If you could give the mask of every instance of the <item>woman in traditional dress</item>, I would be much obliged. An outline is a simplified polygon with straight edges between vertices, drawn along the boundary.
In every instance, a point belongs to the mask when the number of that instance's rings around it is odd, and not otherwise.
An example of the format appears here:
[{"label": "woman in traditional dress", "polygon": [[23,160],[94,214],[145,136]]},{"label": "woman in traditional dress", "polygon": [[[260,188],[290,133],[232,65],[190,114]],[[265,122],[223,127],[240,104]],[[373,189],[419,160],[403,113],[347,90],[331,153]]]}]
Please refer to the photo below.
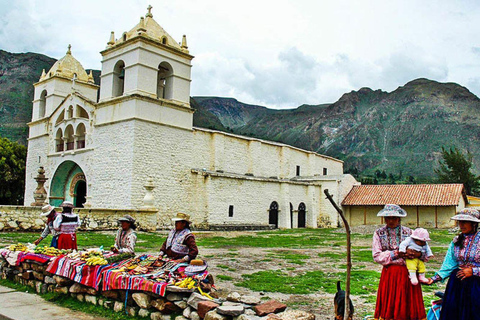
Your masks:
[{"label": "woman in traditional dress", "polygon": [[129,215],[125,215],[125,216],[117,220],[121,223],[121,228],[117,232],[114,245],[112,249],[113,253],[128,253],[135,254],[135,247],[137,239],[137,236],[135,231],[136,227],[135,223],[135,219]]},{"label": "woman in traditional dress", "polygon": [[406,253],[399,252],[399,246],[401,242],[411,235],[412,231],[408,228],[400,225],[401,218],[406,217],[408,213],[399,206],[394,204],[388,204],[376,215],[385,218],[386,225],[376,230],[373,237],[372,253],[374,261],[384,266],[383,267],[378,290],[375,314],[374,318],[380,320],[422,320],[426,319],[426,315],[423,300],[421,286],[411,284],[405,262],[404,257],[426,259],[421,253],[408,248]]},{"label": "woman in traditional dress", "polygon": [[47,221],[44,229],[42,233],[38,239],[34,241],[34,244],[37,245],[51,233],[52,235],[52,239],[50,245],[52,247],[57,248],[57,245],[58,233],[53,227],[53,223],[57,216],[58,215],[53,206],[49,205],[45,205],[42,209],[42,213],[40,215],[47,218]]},{"label": "woman in traditional dress", "polygon": [[68,201],[64,201],[61,205],[63,209],[62,213],[58,214],[53,224],[54,229],[59,232],[58,241],[58,249],[77,249],[76,230],[82,224],[78,215],[72,212],[74,206],[72,202]]},{"label": "woman in traditional dress", "polygon": [[178,262],[188,262],[196,258],[198,254],[198,250],[194,236],[191,232],[190,227],[190,215],[183,213],[179,213],[172,220],[175,224],[175,228],[171,230],[166,240],[163,244],[159,256],[161,257],[165,256]]},{"label": "woman in traditional dress", "polygon": [[441,268],[429,281],[429,284],[437,282],[449,278],[442,304],[441,316],[440,320],[476,320],[480,319],[480,232],[478,232],[478,224],[480,221],[480,212],[472,208],[465,208],[450,219],[457,220],[461,233],[453,239],[450,245]]}]

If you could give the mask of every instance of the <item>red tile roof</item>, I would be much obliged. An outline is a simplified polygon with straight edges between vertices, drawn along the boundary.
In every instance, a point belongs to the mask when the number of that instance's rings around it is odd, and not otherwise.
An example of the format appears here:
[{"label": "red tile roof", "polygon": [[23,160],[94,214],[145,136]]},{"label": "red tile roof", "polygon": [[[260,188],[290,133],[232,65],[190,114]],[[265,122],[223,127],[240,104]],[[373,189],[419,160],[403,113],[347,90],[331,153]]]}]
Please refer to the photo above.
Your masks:
[{"label": "red tile roof", "polygon": [[458,205],[462,196],[467,203],[467,200],[463,184],[420,184],[416,185],[364,185],[354,186],[341,204],[345,206],[376,205],[394,204],[406,206],[449,206]]}]

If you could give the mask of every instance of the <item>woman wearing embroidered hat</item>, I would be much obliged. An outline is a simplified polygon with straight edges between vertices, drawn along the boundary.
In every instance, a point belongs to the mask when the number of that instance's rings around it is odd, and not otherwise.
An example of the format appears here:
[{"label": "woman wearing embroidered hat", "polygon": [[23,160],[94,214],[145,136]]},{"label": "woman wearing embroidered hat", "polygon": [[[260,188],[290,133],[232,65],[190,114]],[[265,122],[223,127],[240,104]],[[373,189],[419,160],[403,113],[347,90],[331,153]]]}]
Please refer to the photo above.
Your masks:
[{"label": "woman wearing embroidered hat", "polygon": [[183,213],[179,213],[172,220],[175,224],[175,228],[171,230],[166,240],[163,244],[159,256],[161,257],[165,256],[178,262],[188,262],[194,259],[198,254],[198,250],[194,236],[191,232],[190,227],[190,215]]},{"label": "woman wearing embroidered hat", "polygon": [[137,239],[137,236],[135,231],[136,227],[135,223],[135,219],[129,215],[125,215],[125,216],[117,220],[121,223],[121,228],[117,232],[114,245],[112,249],[113,253],[128,253],[135,254],[135,247]]},{"label": "woman wearing embroidered hat", "polygon": [[80,219],[78,215],[72,212],[74,206],[72,202],[68,201],[64,201],[61,205],[63,209],[62,213],[58,214],[53,224],[54,229],[59,232],[58,241],[58,249],[77,249],[76,230],[81,224]]},{"label": "woman wearing embroidered hat", "polygon": [[416,320],[425,319],[426,315],[423,300],[421,286],[411,284],[405,262],[404,258],[419,258],[426,260],[425,255],[412,249],[407,249],[405,254],[399,251],[399,244],[413,233],[410,229],[400,225],[401,218],[408,216],[406,211],[399,206],[394,204],[388,204],[376,215],[385,218],[386,225],[376,230],[373,237],[372,252],[374,261],[383,265],[377,296],[376,308],[374,318],[385,320]]},{"label": "woman wearing embroidered hat", "polygon": [[34,244],[37,245],[51,233],[52,233],[52,238],[50,246],[53,247],[57,248],[57,243],[58,233],[53,227],[53,223],[57,215],[57,212],[56,212],[54,207],[50,205],[45,205],[42,209],[42,214],[41,212],[40,216],[45,217],[47,217],[47,221],[44,229],[42,233],[38,239],[34,241]]},{"label": "woman wearing embroidered hat", "polygon": [[461,320],[480,319],[480,232],[478,232],[478,225],[480,221],[480,212],[472,208],[465,208],[450,219],[457,220],[461,233],[453,239],[447,252],[440,270],[429,280],[429,284],[437,282],[449,278],[442,305],[441,320],[451,320],[449,319]]}]

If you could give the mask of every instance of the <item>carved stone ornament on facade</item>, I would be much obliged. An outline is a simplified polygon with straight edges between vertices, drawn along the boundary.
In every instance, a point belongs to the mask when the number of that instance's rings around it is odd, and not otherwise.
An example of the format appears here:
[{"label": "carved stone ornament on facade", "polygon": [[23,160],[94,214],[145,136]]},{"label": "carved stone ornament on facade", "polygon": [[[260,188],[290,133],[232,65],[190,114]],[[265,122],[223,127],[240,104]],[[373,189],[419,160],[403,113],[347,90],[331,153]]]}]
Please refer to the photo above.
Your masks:
[{"label": "carved stone ornament on facade", "polygon": [[34,196],[35,202],[31,203],[31,206],[42,206],[46,205],[47,193],[44,187],[44,183],[49,179],[45,177],[45,171],[43,167],[38,168],[38,175],[34,178],[37,182],[37,187],[34,192]]}]

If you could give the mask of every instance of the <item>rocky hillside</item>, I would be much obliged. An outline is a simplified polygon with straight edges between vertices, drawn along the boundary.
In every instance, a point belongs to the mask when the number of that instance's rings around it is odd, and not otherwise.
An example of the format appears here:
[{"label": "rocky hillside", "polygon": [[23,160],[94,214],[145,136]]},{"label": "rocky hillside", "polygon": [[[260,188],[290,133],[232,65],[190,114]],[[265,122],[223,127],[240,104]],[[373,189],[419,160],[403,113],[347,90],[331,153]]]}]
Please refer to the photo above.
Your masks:
[{"label": "rocky hillside", "polygon": [[[428,180],[434,178],[434,168],[439,158],[442,146],[449,147],[455,146],[464,151],[470,151],[474,156],[475,168],[480,170],[480,100],[467,89],[455,83],[441,83],[425,79],[418,79],[410,82],[390,93],[365,87],[345,94],[334,104],[304,105],[294,109],[282,110],[269,109],[265,107],[245,104],[231,98],[205,97],[193,97],[190,104],[196,111],[194,115],[194,125],[282,142],[345,160],[345,168],[350,171],[371,174],[377,170],[385,170],[387,174],[419,177]],[[43,69],[48,70],[56,60],[36,53],[14,54],[0,50],[0,136],[26,144],[28,129],[26,124],[31,118],[33,94],[33,83],[37,82]],[[94,70],[95,82],[99,83],[99,71]]]},{"label": "rocky hillside", "polygon": [[305,105],[289,110],[274,110],[256,106],[248,106],[233,99],[197,97],[193,98],[204,108],[218,117],[222,124],[237,133],[283,142],[345,160],[346,170],[371,174],[378,169],[398,175],[419,177],[429,180],[435,177],[433,170],[439,159],[442,146],[449,147],[455,146],[464,151],[469,151],[473,154],[477,172],[480,167],[480,100],[466,88],[454,83],[441,83],[425,79],[416,79],[390,93],[379,90],[374,91],[369,88],[364,88],[344,94],[335,104]]}]

